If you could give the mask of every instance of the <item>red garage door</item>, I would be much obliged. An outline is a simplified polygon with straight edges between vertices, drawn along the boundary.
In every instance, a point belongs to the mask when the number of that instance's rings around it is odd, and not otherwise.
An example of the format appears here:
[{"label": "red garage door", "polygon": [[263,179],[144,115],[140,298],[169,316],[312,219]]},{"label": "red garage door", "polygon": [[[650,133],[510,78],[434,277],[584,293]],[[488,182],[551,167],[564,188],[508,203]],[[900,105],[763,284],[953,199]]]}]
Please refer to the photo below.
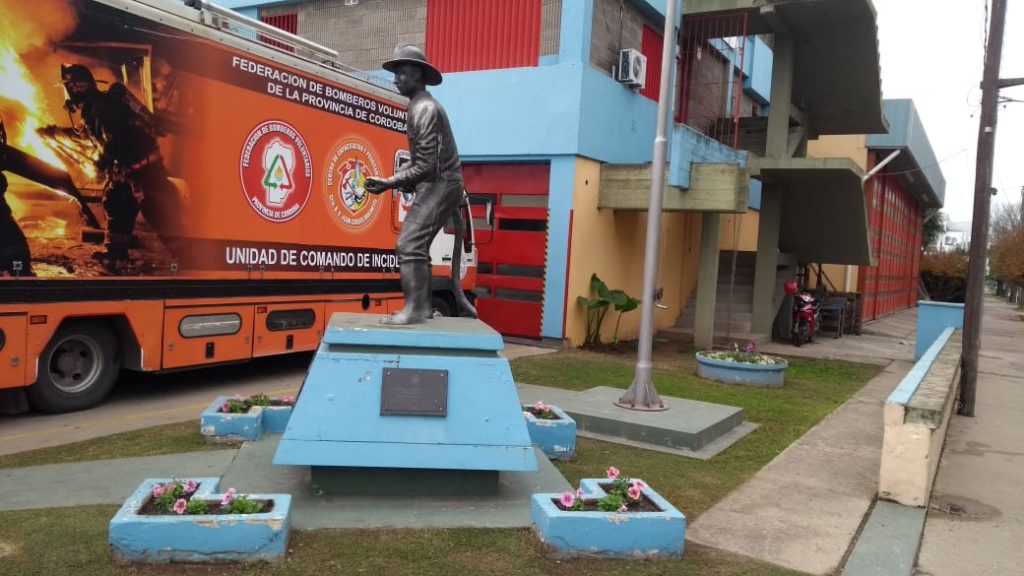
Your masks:
[{"label": "red garage door", "polygon": [[549,164],[467,164],[462,166],[469,195],[490,198],[494,204],[494,225],[490,230],[482,220],[476,220],[478,243],[478,293],[477,306],[481,319],[504,335],[540,338],[542,317],[548,213]]}]

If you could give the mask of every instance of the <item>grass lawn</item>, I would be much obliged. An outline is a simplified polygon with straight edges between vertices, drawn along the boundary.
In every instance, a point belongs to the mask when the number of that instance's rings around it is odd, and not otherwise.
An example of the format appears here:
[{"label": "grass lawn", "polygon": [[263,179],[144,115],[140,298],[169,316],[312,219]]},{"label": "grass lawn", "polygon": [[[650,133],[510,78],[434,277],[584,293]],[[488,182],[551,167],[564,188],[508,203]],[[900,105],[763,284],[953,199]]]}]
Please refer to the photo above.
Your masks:
[{"label": "grass lawn", "polygon": [[[259,575],[355,574],[420,575],[686,575],[703,576],[722,575],[778,576],[796,573],[724,552],[689,544],[682,562],[556,561],[547,558],[530,530],[364,530],[292,532],[287,561],[277,565],[228,565],[118,566],[111,563],[105,529],[117,506],[91,506],[41,511],[0,512],[0,575],[190,575],[194,574]],[[762,467],[786,447],[842,403],[880,371],[880,367],[834,361],[791,358],[784,388],[766,390],[711,383],[695,377],[692,353],[679,353],[675,347],[662,345],[655,350],[654,381],[660,394],[744,407],[748,420],[761,424],[757,430],[726,451],[706,462],[585,439],[578,440],[576,460],[556,464],[573,485],[582,477],[602,476],[606,467],[613,464],[627,475],[644,478],[693,520]],[[0,467],[176,452],[208,448],[198,434],[196,421],[0,458]],[[609,355],[574,350],[512,361],[517,381],[574,389],[603,385],[626,388],[631,380],[635,354]],[[157,452],[139,437],[140,433],[165,445]]]},{"label": "grass lawn", "polygon": [[197,451],[216,450],[237,447],[238,445],[207,443],[199,432],[198,415],[196,420],[153,427],[62,445],[6,455],[0,455],[0,469],[38,465],[79,462],[117,458],[151,456]]}]

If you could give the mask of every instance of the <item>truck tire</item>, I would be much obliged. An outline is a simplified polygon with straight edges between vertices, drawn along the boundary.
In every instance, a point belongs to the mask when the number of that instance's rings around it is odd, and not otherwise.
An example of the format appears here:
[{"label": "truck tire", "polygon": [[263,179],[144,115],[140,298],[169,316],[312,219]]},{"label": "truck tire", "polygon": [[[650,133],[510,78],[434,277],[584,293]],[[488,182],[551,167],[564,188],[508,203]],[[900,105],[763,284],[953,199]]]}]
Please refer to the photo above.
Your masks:
[{"label": "truck tire", "polygon": [[37,381],[25,390],[30,404],[36,410],[49,413],[61,413],[87,409],[100,403],[112,390],[120,371],[120,359],[117,340],[111,330],[104,322],[95,320],[65,322],[56,332],[40,356]]},{"label": "truck tire", "polygon": [[452,312],[453,306],[449,303],[447,298],[434,294],[431,302],[432,310],[432,315],[435,317],[448,317],[452,316]]}]

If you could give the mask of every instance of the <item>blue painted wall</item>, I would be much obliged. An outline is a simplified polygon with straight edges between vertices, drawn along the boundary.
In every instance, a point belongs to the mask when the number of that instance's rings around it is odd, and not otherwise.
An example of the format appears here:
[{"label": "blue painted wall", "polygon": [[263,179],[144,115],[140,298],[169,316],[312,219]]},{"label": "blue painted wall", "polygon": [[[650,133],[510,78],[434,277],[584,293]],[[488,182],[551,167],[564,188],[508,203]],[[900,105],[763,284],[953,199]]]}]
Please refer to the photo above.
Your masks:
[{"label": "blue painted wall", "polygon": [[933,343],[945,329],[950,327],[958,329],[963,329],[964,313],[964,304],[923,301],[919,301],[918,306],[918,313],[916,331],[915,354],[915,360],[920,359]]},{"label": "blue painted wall", "polygon": [[746,49],[744,57],[744,88],[747,94],[764,106],[769,102],[772,75],[773,53],[766,43],[757,36],[749,36],[746,41]]},{"label": "blue painted wall", "polygon": [[742,165],[746,164],[747,155],[745,151],[734,150],[714,140],[707,137],[686,125],[676,124],[671,134],[672,146],[670,157],[669,176],[669,185],[688,189],[690,185],[690,167],[693,162],[712,163],[734,163]]},{"label": "blue painted wall", "polygon": [[867,148],[895,149],[900,148],[912,156],[916,164],[920,167],[934,194],[933,200],[940,205],[944,204],[945,188],[945,181],[926,132],[912,100],[908,99],[891,99],[883,101],[883,110],[890,127],[888,134],[867,134],[866,143]]}]

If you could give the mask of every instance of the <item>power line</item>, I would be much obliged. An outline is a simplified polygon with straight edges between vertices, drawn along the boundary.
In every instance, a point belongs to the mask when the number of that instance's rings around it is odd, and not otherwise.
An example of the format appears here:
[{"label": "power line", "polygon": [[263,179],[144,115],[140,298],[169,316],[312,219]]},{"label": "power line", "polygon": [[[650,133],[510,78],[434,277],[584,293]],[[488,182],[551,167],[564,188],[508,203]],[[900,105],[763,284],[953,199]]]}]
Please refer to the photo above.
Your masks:
[{"label": "power line", "polygon": [[918,168],[897,172],[885,172],[885,176],[896,176],[919,172],[935,167],[955,158],[968,151],[968,148],[964,148],[959,151],[936,162],[930,165]]}]

